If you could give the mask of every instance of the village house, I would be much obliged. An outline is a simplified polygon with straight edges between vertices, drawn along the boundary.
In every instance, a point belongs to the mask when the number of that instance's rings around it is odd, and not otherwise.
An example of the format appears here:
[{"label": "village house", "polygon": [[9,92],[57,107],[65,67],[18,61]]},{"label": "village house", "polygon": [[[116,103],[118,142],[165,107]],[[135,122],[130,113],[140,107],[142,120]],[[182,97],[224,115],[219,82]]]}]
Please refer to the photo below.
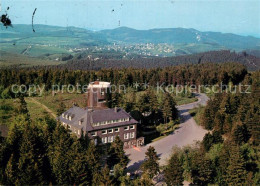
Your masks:
[{"label": "village house", "polygon": [[58,118],[62,124],[70,129],[72,133],[75,133],[79,138],[83,130],[83,134],[88,134],[89,138],[93,140],[97,143],[98,137],[104,144],[114,142],[116,136],[119,136],[124,143],[124,148],[130,148],[136,146],[140,146],[144,144],[144,137],[137,138],[137,127],[138,123],[131,115],[121,108],[107,108],[106,103],[106,98],[110,83],[106,82],[96,81],[89,84],[88,88],[87,97],[87,108],[82,108],[74,106],[65,112],[60,116]]}]

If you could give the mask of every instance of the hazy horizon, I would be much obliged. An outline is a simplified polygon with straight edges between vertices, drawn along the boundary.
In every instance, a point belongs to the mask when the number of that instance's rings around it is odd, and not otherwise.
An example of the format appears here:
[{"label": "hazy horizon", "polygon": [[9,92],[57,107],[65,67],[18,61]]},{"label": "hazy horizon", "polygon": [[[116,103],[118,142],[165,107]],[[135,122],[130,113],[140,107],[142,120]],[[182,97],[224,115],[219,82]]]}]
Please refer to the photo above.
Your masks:
[{"label": "hazy horizon", "polygon": [[64,27],[71,26],[93,30],[97,30],[112,29],[120,27],[127,27],[139,30],[147,30],[157,28],[192,28],[203,32],[207,31],[238,34],[237,35],[260,37],[260,2],[255,0],[233,0],[229,1],[225,0],[216,1],[198,0],[190,1],[192,0],[167,0],[151,1],[143,0],[139,1],[133,0],[122,1],[114,0],[116,1],[102,0],[96,1],[90,0],[86,1],[78,0],[64,0],[66,1],[55,0],[51,1],[47,0],[32,1],[26,0],[8,0],[1,3],[1,14],[7,12],[13,24],[31,24],[33,10],[37,8],[34,18],[34,24],[42,24],[54,26],[62,26]]},{"label": "hazy horizon", "polygon": [[[224,34],[232,34],[240,36],[249,37],[254,37],[260,39],[260,33],[259,36],[250,35],[233,33],[229,32],[213,31],[209,30],[203,31],[193,28],[174,27],[170,28],[155,28],[141,29],[137,29],[125,26],[122,26],[114,28],[105,29],[91,28],[86,28],[74,26],[62,26],[56,25],[40,24],[34,24],[35,27],[37,27],[37,25],[41,25],[53,27],[61,27],[65,28],[68,27],[72,27],[76,28],[83,29],[90,31],[97,32],[105,30],[112,30],[122,28],[126,28],[141,31],[153,30],[158,29],[193,29],[200,32],[212,32]],[[15,28],[15,25],[26,25],[30,27],[31,27],[31,24],[14,24],[13,25]],[[3,30],[3,28],[5,29],[7,28],[1,27]],[[12,29],[11,27],[7,29]]]}]

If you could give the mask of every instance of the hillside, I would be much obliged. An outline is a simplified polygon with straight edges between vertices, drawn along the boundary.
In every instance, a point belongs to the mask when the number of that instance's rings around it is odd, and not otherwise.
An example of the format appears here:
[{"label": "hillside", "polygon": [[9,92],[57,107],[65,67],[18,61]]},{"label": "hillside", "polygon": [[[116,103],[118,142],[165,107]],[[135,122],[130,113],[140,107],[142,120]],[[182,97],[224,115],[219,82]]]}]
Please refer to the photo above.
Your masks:
[{"label": "hillside", "polygon": [[91,58],[111,58],[109,56],[117,56],[112,59],[131,59],[136,56],[151,57],[157,56],[162,57],[166,57],[184,55],[219,50],[235,50],[236,52],[247,51],[255,51],[250,54],[259,54],[260,48],[260,39],[249,36],[246,37],[233,34],[225,34],[218,32],[201,32],[195,29],[177,28],[161,29],[141,30],[137,30],[125,27],[121,27],[110,30],[104,30],[95,32],[83,28],[50,26],[46,25],[34,25],[35,32],[32,31],[31,25],[25,25],[19,24],[12,27],[6,28],[1,27],[0,32],[0,50],[4,52],[19,54],[44,59],[56,61],[63,61],[72,57],[64,57],[64,55],[80,58],[87,56]]},{"label": "hillside", "polygon": [[241,36],[229,33],[225,34],[218,32],[201,32],[197,30],[193,29],[177,28],[159,29],[143,30],[137,30],[125,27],[121,27],[116,29],[110,30],[105,30],[98,32],[105,36],[111,40],[124,42],[131,43],[171,43],[169,44],[185,43],[208,44],[214,46],[224,47],[230,49],[246,49],[244,48],[251,49],[259,49],[260,45],[260,39],[253,37],[249,36],[245,37],[246,36]]},{"label": "hillside", "polygon": [[173,57],[159,58],[147,58],[128,60],[119,60],[105,59],[107,60],[101,59],[96,61],[88,59],[72,60],[67,63],[63,65],[59,65],[60,68],[76,69],[85,70],[96,70],[104,68],[126,68],[130,67],[139,68],[151,68],[172,66],[182,64],[196,64],[210,62],[220,63],[231,62],[237,62],[246,66],[250,70],[256,70],[260,69],[260,58],[250,55],[245,52],[241,53],[230,52],[229,50],[225,50],[221,51],[214,51],[196,54],[179,56]]}]

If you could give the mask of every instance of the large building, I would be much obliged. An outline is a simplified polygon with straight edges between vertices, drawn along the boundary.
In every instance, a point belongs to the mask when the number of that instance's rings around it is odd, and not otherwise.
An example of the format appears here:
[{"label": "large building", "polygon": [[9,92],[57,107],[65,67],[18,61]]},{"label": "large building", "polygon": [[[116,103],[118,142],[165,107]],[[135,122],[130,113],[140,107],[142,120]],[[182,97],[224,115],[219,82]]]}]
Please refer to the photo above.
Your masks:
[{"label": "large building", "polygon": [[137,128],[138,122],[130,116],[131,115],[121,108],[106,108],[106,89],[109,89],[110,83],[97,81],[89,84],[91,85],[88,87],[87,104],[87,108],[82,108],[74,106],[65,112],[60,116],[58,118],[63,125],[66,126],[74,133],[79,137],[80,137],[82,131],[86,134],[88,134],[89,138],[97,141],[99,137],[103,144],[113,142],[117,135],[124,143],[124,148],[130,148],[134,146],[140,146],[144,144],[144,137],[137,138]]}]

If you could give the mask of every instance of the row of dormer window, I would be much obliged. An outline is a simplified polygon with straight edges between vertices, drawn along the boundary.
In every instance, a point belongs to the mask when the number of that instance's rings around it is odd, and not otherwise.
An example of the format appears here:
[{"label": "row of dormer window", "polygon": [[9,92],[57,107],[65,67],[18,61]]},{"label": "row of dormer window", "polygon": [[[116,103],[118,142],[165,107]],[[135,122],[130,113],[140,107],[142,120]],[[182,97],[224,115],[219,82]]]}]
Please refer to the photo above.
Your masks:
[{"label": "row of dormer window", "polygon": [[124,118],[120,119],[114,120],[105,121],[94,123],[91,125],[95,127],[97,126],[110,124],[122,122],[129,121],[129,118]]},{"label": "row of dormer window", "polygon": [[70,121],[74,118],[75,114],[71,114],[67,113],[69,114],[63,113],[62,116],[62,118],[64,118]]}]

